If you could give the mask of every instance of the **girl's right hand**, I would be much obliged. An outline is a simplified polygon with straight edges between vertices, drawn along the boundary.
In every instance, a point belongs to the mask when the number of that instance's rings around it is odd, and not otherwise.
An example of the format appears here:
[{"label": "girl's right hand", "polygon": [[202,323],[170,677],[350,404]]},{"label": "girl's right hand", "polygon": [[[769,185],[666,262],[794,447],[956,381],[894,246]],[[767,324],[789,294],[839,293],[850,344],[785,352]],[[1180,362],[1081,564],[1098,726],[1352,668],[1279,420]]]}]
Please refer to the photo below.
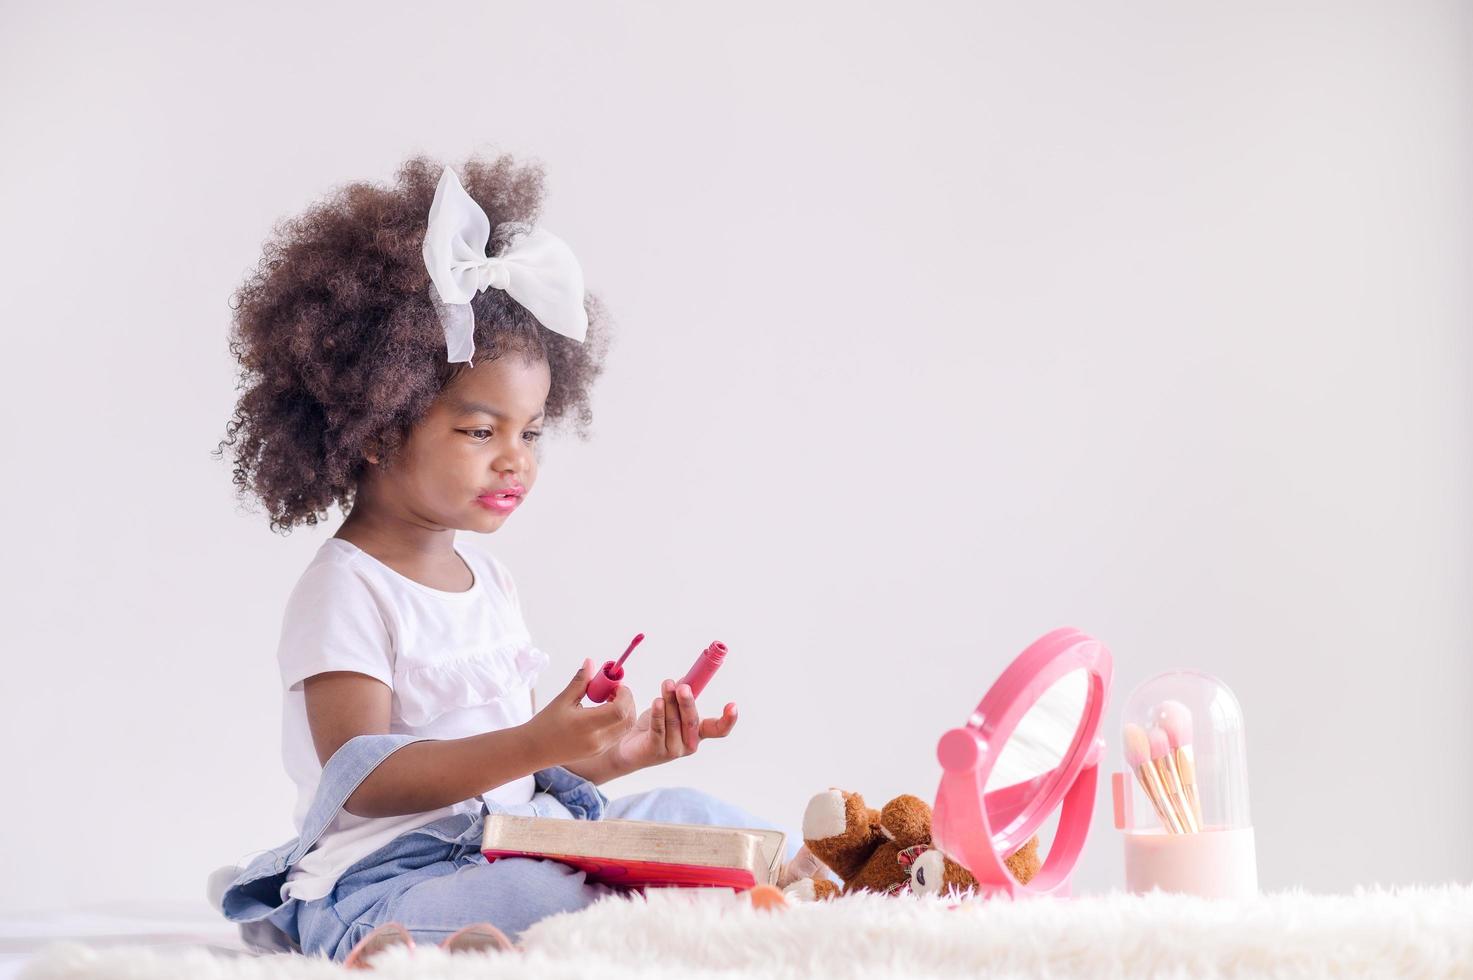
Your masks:
[{"label": "girl's right hand", "polygon": [[594,662],[586,659],[572,681],[525,725],[538,749],[552,758],[554,764],[585,759],[605,752],[618,742],[633,726],[636,713],[631,692],[627,686],[620,685],[612,699],[600,705],[588,706],[581,704],[589,682],[595,674]]}]

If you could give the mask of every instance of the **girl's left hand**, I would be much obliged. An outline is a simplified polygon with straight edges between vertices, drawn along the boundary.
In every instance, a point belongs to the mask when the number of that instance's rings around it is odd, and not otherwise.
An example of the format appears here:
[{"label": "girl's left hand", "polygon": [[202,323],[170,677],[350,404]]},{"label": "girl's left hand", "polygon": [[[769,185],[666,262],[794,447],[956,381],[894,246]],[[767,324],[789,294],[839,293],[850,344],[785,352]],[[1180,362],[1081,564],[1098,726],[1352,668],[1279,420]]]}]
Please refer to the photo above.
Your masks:
[{"label": "girl's left hand", "polygon": [[724,737],[731,732],[738,718],[735,703],[727,703],[720,718],[701,719],[690,687],[668,679],[662,682],[662,695],[636,719],[633,727],[612,749],[616,763],[626,771],[657,765],[695,752],[703,739]]}]

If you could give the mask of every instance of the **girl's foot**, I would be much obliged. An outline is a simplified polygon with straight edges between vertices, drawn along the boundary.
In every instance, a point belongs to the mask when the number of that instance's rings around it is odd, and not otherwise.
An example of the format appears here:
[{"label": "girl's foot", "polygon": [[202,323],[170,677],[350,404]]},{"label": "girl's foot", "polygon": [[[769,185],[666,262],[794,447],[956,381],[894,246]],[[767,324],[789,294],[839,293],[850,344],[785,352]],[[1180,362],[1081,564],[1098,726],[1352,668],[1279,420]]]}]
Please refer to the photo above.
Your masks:
[{"label": "girl's foot", "polygon": [[391,922],[379,926],[372,930],[357,943],[344,961],[345,969],[370,969],[370,959],[388,948],[401,945],[412,948],[415,943],[406,928],[397,923]]},{"label": "girl's foot", "polygon": [[508,951],[514,949],[513,945],[503,932],[490,923],[478,923],[464,927],[442,941],[441,948],[454,952],[481,951]]},{"label": "girl's foot", "polygon": [[[412,936],[404,926],[398,923],[390,922],[376,927],[358,942],[344,961],[345,968],[358,970],[371,968],[371,959],[389,947],[402,946],[412,949],[415,945]],[[440,947],[450,952],[507,951],[514,949],[513,945],[501,930],[489,923],[477,923],[459,929],[440,943]]]}]

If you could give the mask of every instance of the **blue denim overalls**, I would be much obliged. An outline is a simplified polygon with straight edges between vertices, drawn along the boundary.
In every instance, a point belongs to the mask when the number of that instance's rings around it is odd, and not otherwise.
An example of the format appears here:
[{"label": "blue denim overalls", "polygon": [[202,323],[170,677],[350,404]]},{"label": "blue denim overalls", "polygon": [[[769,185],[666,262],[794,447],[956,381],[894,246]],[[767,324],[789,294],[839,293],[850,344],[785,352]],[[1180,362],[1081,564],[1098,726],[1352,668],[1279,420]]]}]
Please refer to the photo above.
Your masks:
[{"label": "blue denim overalls", "polygon": [[[592,783],[558,766],[534,773],[536,790],[531,802],[510,806],[484,804],[479,812],[453,814],[405,833],[345,870],[326,897],[310,901],[280,898],[289,871],[315,844],[362,781],[391,753],[423,738],[406,735],[368,735],[349,740],[328,760],[299,837],[257,857],[227,886],[220,904],[226,917],[240,924],[244,942],[260,951],[298,950],[342,959],[366,932],[385,922],[398,921],[421,941],[437,942],[465,924],[489,920],[512,938],[546,915],[582,908],[612,891],[605,886],[587,883],[583,873],[557,862],[513,857],[487,863],[480,850],[484,814],[490,809],[523,815],[596,820],[604,817],[765,828],[772,825],[704,793],[688,789],[663,789],[609,801]],[[790,835],[789,858],[800,840]]]}]

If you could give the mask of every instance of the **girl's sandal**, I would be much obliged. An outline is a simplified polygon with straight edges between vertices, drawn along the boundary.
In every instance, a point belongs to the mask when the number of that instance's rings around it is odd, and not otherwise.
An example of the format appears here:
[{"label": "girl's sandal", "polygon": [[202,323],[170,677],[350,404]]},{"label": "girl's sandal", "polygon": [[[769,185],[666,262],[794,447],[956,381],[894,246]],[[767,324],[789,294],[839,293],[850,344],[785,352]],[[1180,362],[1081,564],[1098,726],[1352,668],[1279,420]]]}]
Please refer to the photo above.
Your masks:
[{"label": "girl's sandal", "polygon": [[503,932],[490,923],[478,923],[463,927],[440,943],[441,948],[454,952],[497,951],[510,951],[514,949],[513,944]]},{"label": "girl's sandal", "polygon": [[352,970],[370,969],[370,959],[388,948],[401,945],[411,948],[415,945],[413,939],[405,927],[398,923],[390,922],[376,927],[363,937],[353,948],[343,962],[344,968]]},{"label": "girl's sandal", "polygon": [[[414,947],[414,940],[406,928],[398,923],[390,922],[376,927],[357,943],[344,961],[344,968],[358,970],[371,968],[371,959],[386,949],[396,946]],[[440,943],[440,947],[450,952],[510,951],[515,947],[500,929],[489,923],[477,923],[459,929]]]}]

